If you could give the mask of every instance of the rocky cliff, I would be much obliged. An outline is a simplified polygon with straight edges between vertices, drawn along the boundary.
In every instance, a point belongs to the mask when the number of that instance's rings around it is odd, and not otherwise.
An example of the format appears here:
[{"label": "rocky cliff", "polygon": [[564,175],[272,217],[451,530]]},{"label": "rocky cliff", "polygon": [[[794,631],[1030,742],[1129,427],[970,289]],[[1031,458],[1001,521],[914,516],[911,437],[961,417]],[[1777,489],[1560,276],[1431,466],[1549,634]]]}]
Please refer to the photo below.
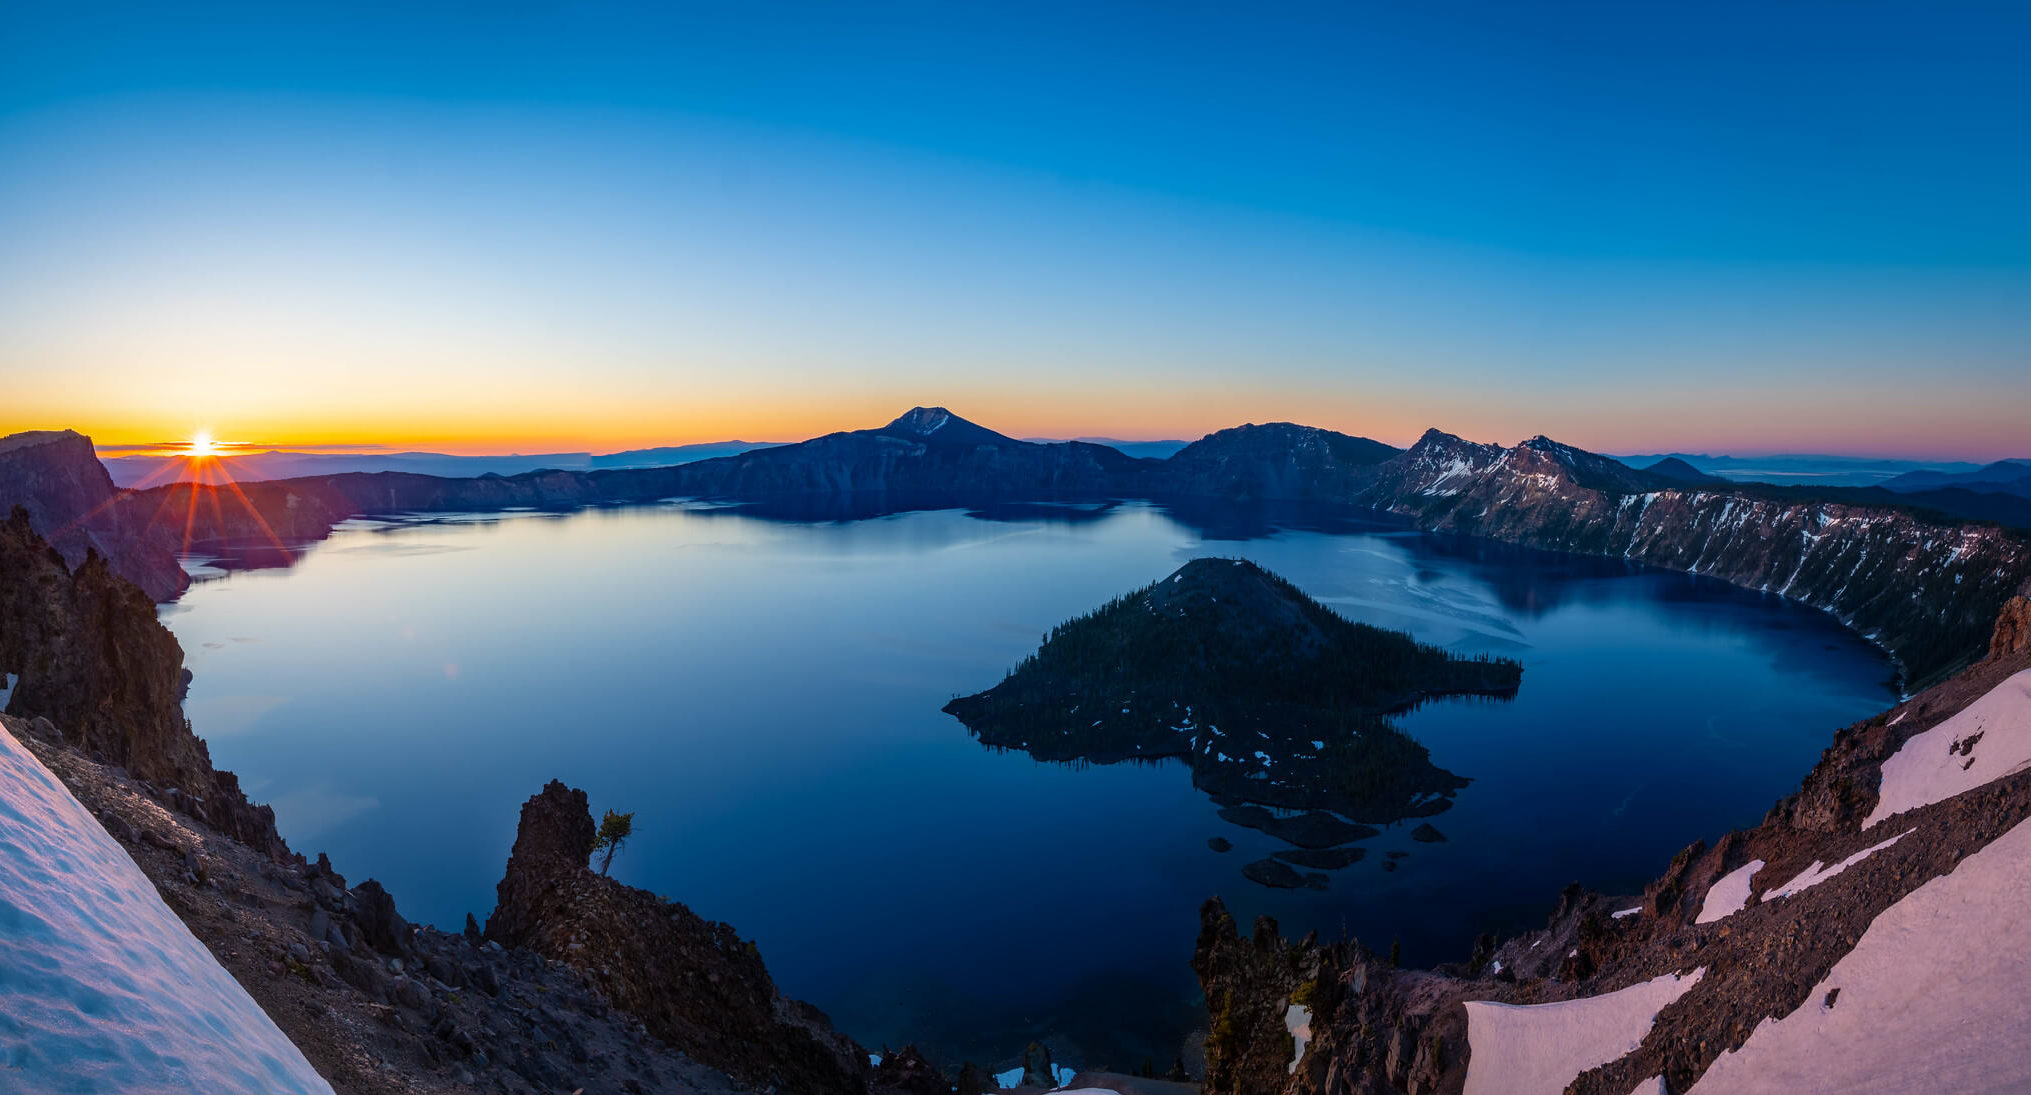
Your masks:
[{"label": "rocky cliff", "polygon": [[1999,527],[1961,523],[1909,510],[1790,498],[1745,487],[1725,490],[1665,482],[1606,458],[1541,438],[1510,448],[1477,444],[1433,430],[1403,454],[1371,468],[1352,500],[1410,517],[1423,529],[1478,535],[1543,548],[1622,557],[1650,565],[1711,576],[1824,609],[1892,652],[1912,682],[1925,683],[1978,655],[1999,608],[2031,573],[2031,545]]},{"label": "rocky cliff", "polygon": [[79,567],[91,551],[111,561],[115,571],[133,582],[157,602],[172,599],[187,586],[187,579],[176,558],[178,543],[171,528],[139,520],[116,504],[122,495],[98,459],[90,439],[71,430],[26,432],[0,438],[0,513],[21,505],[32,524],[62,555],[68,566]]},{"label": "rocky cliff", "polygon": [[[2019,1050],[2031,956],[2006,943],[2027,925],[2031,858],[2031,743],[2031,650],[2024,628],[2031,600],[2016,598],[1998,619],[1987,658],[1892,709],[1841,731],[1796,794],[1776,804],[1762,825],[1687,846],[1641,894],[1611,899],[1570,886],[1543,929],[1504,941],[1461,941],[1464,961],[1430,970],[1405,970],[1356,942],[1284,941],[1265,919],[1246,937],[1218,901],[1205,908],[1195,964],[1213,1016],[1206,1095],[1345,1095],[1560,1090],[1582,1095],[1851,1089],[1873,1074],[1876,1090],[2013,1090],[2031,1082],[2031,1062]],[[1297,1046],[1292,1028],[1303,1027],[1310,1042]]]},{"label": "rocky cliff", "polygon": [[486,938],[511,947],[523,947],[576,968],[620,1007],[639,1017],[658,1038],[693,1058],[747,1083],[814,1095],[858,1095],[869,1087],[867,1053],[835,1030],[817,1009],[779,995],[757,948],[724,923],[707,922],[682,905],[596,874],[587,867],[596,832],[584,792],[553,781],[524,805],[512,854],[498,890],[498,905],[486,925]]},{"label": "rocky cliff", "polygon": [[193,814],[257,848],[282,852],[270,809],[248,803],[233,773],[214,770],[205,743],[192,732],[180,709],[184,677],[181,647],[156,618],[154,602],[136,586],[113,573],[105,559],[90,549],[75,570],[33,530],[26,510],[18,507],[0,527],[0,672],[19,677],[7,710],[17,717],[34,720],[83,750],[124,768],[137,778],[175,789]]}]

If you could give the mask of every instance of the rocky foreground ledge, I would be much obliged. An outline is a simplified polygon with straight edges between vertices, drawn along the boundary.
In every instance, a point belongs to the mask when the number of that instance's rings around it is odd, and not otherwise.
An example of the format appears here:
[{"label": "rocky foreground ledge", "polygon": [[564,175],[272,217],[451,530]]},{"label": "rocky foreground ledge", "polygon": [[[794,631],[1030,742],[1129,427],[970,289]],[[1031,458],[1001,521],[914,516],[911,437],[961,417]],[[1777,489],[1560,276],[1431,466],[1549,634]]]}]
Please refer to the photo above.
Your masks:
[{"label": "rocky foreground ledge", "polygon": [[779,996],[758,952],[725,924],[709,924],[682,906],[594,875],[586,867],[594,832],[584,794],[553,783],[527,805],[487,939],[473,922],[459,935],[408,924],[380,882],[349,883],[322,855],[313,863],[286,847],[267,808],[249,803],[232,774],[214,769],[207,749],[181,716],[182,650],[158,621],[151,597],[112,571],[92,547],[73,570],[17,510],[0,525],[0,671],[6,695],[0,728],[21,742],[128,854],[168,906],[341,1094],[454,1092],[713,1093],[749,1090],[845,1095],[904,1090],[941,1095],[951,1086],[912,1052],[886,1054],[881,1068],[813,1008]]},{"label": "rocky foreground ledge", "polygon": [[0,715],[0,726],[21,740],[126,850],[172,909],[340,1094],[453,1092],[724,1093],[742,1089],[730,1079],[658,1041],[574,969],[531,952],[407,924],[379,882],[351,884],[321,857],[315,862],[258,851],[182,810],[183,796],[66,747],[41,723]]},{"label": "rocky foreground ledge", "polygon": [[708,922],[683,905],[596,874],[587,867],[597,835],[585,794],[554,780],[523,806],[515,844],[485,935],[493,944],[521,948],[573,968],[619,1007],[639,1017],[650,1032],[702,1062],[755,1086],[818,1095],[858,1095],[872,1080],[867,1052],[836,1031],[818,1009],[779,995],[754,943],[742,940],[729,924]]},{"label": "rocky foreground ledge", "polygon": [[2031,587],[2004,606],[1984,660],[1884,713],[1840,731],[1798,793],[1778,803],[1760,826],[1686,847],[1642,894],[1611,898],[1569,886],[1544,929],[1498,943],[1484,938],[1468,961],[1427,970],[1404,970],[1357,942],[1285,941],[1266,917],[1246,936],[1218,900],[1205,906],[1195,963],[1212,1015],[1205,1090],[1210,1095],[1349,1095],[1479,1093],[1602,1095],[1827,1091],[1959,1091],[2031,1089],[2031,842],[2031,678]]}]

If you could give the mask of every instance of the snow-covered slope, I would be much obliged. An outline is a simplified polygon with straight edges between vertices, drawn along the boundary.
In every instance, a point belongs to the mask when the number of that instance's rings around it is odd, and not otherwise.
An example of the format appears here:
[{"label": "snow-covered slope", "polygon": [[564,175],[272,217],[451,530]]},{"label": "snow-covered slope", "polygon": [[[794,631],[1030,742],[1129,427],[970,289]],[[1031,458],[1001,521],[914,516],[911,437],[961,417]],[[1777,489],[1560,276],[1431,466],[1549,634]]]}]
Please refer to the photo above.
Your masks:
[{"label": "snow-covered slope", "polygon": [[166,905],[129,857],[53,775],[6,732],[0,729],[0,1091],[46,1093],[118,1092],[127,1095],[203,1092],[230,1095],[330,1094],[331,1089],[292,1044]]},{"label": "snow-covered slope", "polygon": [[2031,822],[2025,822],[1970,856],[1950,873],[1927,882],[1882,913],[1795,1012],[1760,1024],[1740,1050],[1720,1056],[1691,1090],[1696,1095],[1750,1095],[1822,1091],[1943,1092],[2024,1091],[2031,1079],[2031,953],[2021,943],[2031,931]]},{"label": "snow-covered slope", "polygon": [[2031,766],[2031,669],[2015,675],[1961,711],[1928,730],[1912,737],[1883,765],[1879,802],[1864,823],[1866,829],[1889,817],[1958,795]]},{"label": "snow-covered slope", "polygon": [[1481,1001],[1466,1002],[1471,1056],[1465,1083],[1465,1095],[1557,1095],[1582,1073],[1630,1053],[1649,1034],[1658,1012],[1699,983],[1705,971],[1697,968],[1687,975],[1668,974],[1597,996],[1539,1005],[1521,1006]]}]

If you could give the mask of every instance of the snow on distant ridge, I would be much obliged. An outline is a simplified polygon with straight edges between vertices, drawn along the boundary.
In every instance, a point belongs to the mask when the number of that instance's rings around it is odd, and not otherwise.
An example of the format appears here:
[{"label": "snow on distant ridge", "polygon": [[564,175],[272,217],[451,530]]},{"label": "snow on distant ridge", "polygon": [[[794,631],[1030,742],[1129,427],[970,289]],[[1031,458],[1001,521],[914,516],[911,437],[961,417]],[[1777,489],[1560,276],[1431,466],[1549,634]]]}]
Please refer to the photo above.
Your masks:
[{"label": "snow on distant ridge", "polygon": [[1905,742],[1882,766],[1879,802],[1863,824],[1865,830],[1890,816],[1939,802],[2031,766],[2031,669],[2017,673],[1957,713]]},{"label": "snow on distant ridge", "polygon": [[225,1095],[331,1095],[331,1089],[295,1047],[172,912],[124,851],[51,773],[6,731],[0,728],[0,1089],[58,1094],[100,1092],[154,1095],[200,1091]]},{"label": "snow on distant ridge", "polygon": [[1580,1074],[1618,1059],[1635,1049],[1649,1032],[1658,1013],[1701,981],[1705,971],[1702,967],[1683,977],[1670,973],[1611,992],[1592,997],[1538,1005],[1513,1005],[1484,1001],[1467,1001],[1469,1051],[1464,1095],[1558,1095]]},{"label": "snow on distant ridge", "polygon": [[1921,885],[1875,918],[1852,950],[1840,959],[1798,1008],[1780,1019],[1764,1019],[1739,1049],[1722,1054],[1691,1089],[1691,1095],[1774,1095],[1810,1091],[1953,1092],[2031,1090],[2031,950],[2016,944],[2031,932],[2031,823],[2022,823],[1961,861],[1954,870]]}]

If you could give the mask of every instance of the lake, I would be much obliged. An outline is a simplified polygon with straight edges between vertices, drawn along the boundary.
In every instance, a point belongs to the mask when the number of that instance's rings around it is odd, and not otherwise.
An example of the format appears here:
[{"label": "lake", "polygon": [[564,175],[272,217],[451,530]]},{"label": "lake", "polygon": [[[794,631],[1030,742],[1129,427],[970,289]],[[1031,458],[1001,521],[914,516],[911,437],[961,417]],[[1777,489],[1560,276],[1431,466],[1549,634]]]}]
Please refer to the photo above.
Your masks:
[{"label": "lake", "polygon": [[[796,521],[731,509],[672,505],[349,523],[285,569],[200,569],[205,579],[163,614],[195,673],[186,711],[220,767],[235,770],[298,852],[326,851],[349,880],[382,879],[407,917],[451,930],[490,911],[523,801],[553,777],[588,791],[593,808],[635,811],[635,836],[613,866],[616,878],[670,896],[756,940],[782,990],[816,1004],[871,1049],[915,1040],[947,1064],[1003,1065],[1040,1036],[1071,1066],[1167,1067],[1202,1013],[1189,963],[1202,901],[1218,893],[1244,926],[1265,912],[1289,934],[1351,935],[1416,965],[1466,958],[1477,934],[1541,927],[1566,882],[1634,893],[1688,843],[1752,823],[1799,783],[1837,728],[1894,702],[1888,659],[1821,613],[1696,577],[1419,533],[1348,515],[1180,513],[1149,505],[921,512],[849,521]],[[1240,867],[1285,845],[1222,820],[1182,763],[1063,766],[981,747],[941,705],[994,684],[1055,625],[1205,555],[1251,558],[1345,615],[1456,649],[1514,656],[1526,666],[1516,699],[1434,701],[1400,718],[1438,765],[1473,781],[1434,822],[1446,843],[1412,843],[1408,824],[1391,827],[1323,892],[1270,890],[1241,878]]]}]

